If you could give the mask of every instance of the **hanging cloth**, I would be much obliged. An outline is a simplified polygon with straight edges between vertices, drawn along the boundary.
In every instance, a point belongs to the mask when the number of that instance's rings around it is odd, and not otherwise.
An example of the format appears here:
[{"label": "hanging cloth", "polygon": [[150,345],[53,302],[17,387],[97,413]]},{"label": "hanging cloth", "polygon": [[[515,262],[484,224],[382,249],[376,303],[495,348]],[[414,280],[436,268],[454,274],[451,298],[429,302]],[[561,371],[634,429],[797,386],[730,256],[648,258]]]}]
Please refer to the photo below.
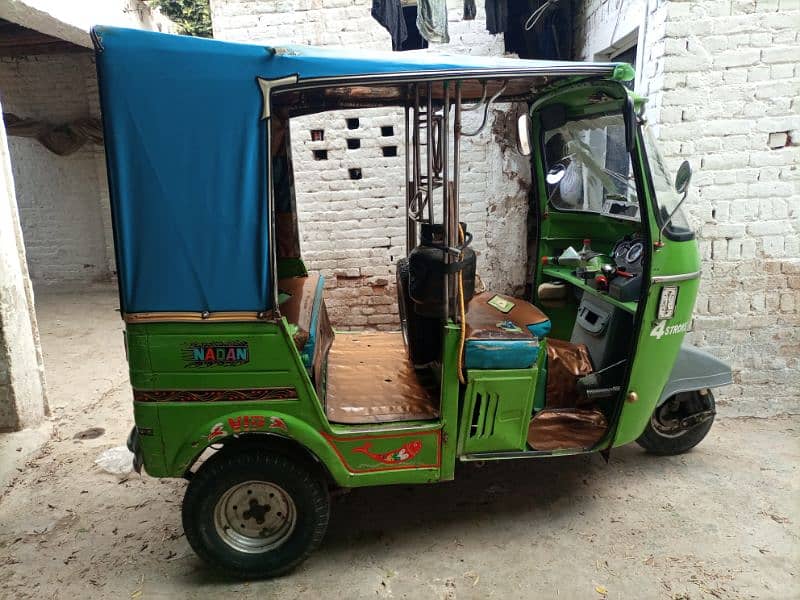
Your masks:
[{"label": "hanging cloth", "polygon": [[503,33],[507,31],[508,19],[508,0],[486,0],[485,6],[486,10],[487,29],[491,34]]},{"label": "hanging cloth", "polygon": [[476,16],[476,7],[475,0],[464,0],[463,9],[463,20],[474,20]]},{"label": "hanging cloth", "polygon": [[421,36],[431,43],[449,43],[447,12],[447,5],[446,0],[419,0],[417,7],[418,11],[416,24]]},{"label": "hanging cloth", "polygon": [[401,0],[373,0],[371,12],[372,17],[378,21],[390,34],[392,41],[392,50],[397,51],[402,50],[402,46],[408,36],[406,25],[401,6]]}]

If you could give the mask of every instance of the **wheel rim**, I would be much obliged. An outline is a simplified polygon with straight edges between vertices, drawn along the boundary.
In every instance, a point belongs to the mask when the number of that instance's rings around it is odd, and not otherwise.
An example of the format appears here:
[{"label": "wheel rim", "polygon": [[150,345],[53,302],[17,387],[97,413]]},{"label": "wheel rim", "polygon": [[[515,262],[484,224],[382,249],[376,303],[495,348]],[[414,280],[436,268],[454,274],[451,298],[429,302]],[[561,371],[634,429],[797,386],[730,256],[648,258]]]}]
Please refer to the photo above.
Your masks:
[{"label": "wheel rim", "polygon": [[676,438],[681,436],[689,430],[676,427],[678,420],[670,419],[668,415],[661,407],[655,411],[651,417],[651,424],[654,430],[659,433],[662,437],[671,438]]},{"label": "wheel rim", "polygon": [[273,483],[253,480],[238,484],[227,490],[218,501],[214,510],[214,523],[218,534],[224,542],[237,551],[248,553],[261,553],[270,551],[284,544],[292,534],[296,525],[297,512],[295,504],[290,495],[281,487]]},{"label": "wheel rim", "polygon": [[651,417],[651,427],[661,436],[667,438],[678,438],[702,425],[707,419],[694,423],[688,422],[694,416],[699,416],[710,411],[713,420],[713,396],[708,410],[693,413],[686,410],[691,410],[691,397],[686,397],[682,399],[675,397],[669,400],[655,410]]}]

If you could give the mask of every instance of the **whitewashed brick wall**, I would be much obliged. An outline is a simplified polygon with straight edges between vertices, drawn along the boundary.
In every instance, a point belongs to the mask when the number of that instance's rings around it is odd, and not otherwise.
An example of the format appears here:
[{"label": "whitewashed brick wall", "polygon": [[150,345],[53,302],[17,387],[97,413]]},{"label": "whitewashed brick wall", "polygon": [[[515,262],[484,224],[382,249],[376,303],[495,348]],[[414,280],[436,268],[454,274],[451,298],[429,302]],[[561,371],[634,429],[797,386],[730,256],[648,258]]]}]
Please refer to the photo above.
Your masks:
[{"label": "whitewashed brick wall", "polygon": [[[703,260],[703,278],[690,340],[733,364],[736,384],[719,393],[727,414],[765,415],[798,411],[800,391],[800,159],[800,66],[800,3],[796,0],[650,0],[624,4],[635,15],[615,14],[616,0],[587,0],[584,4],[577,41],[586,40],[582,56],[590,58],[615,42],[610,35],[616,23],[644,23],[643,10],[648,9],[648,27],[638,51],[644,59],[637,89],[655,100],[648,103],[648,118],[657,124],[663,150],[674,169],[682,159],[689,159],[695,171],[692,194],[686,206],[697,232]],[[627,25],[621,26],[616,35],[626,35]]]},{"label": "whitewashed brick wall", "polygon": [[[44,148],[38,141],[28,138],[8,137],[13,173],[30,274],[35,284],[77,284],[105,279],[109,277],[112,237],[104,232],[103,211],[108,212],[107,196],[100,194],[105,186],[105,172],[97,169],[103,159],[102,147],[89,144],[70,156],[59,156]],[[0,93],[5,111],[21,117],[39,119],[58,124],[89,116],[98,116],[95,68],[90,53],[46,55],[3,59],[0,63]]]},{"label": "whitewashed brick wall", "polygon": [[[319,270],[328,278],[326,296],[333,323],[342,328],[374,327],[388,330],[398,328],[394,265],[405,253],[404,190],[404,128],[402,111],[379,109],[332,112],[292,119],[293,154],[303,257],[310,269]],[[493,142],[501,121],[492,117],[482,135],[466,140],[462,147],[461,216],[475,236],[479,272],[487,284],[498,291],[519,292],[525,280],[528,172],[515,152]],[[288,0],[276,3],[265,0],[211,0],[215,38],[271,45],[290,43],[357,47],[366,50],[392,50],[389,35],[370,15],[370,0]],[[504,49],[503,38],[486,32],[482,2],[475,21],[461,20],[462,1],[453,0],[450,7],[450,45],[434,49],[482,55],[501,55]],[[324,141],[311,142],[312,129],[324,130]],[[384,157],[382,147],[397,147],[397,157]],[[362,180],[350,180],[349,169],[361,168]],[[327,159],[316,160],[314,150],[327,150]],[[358,127],[348,130],[347,119],[358,118]],[[382,136],[381,126],[393,127],[392,136]],[[470,129],[478,116],[472,114],[464,120]],[[348,148],[347,140],[358,140],[359,149]]]}]

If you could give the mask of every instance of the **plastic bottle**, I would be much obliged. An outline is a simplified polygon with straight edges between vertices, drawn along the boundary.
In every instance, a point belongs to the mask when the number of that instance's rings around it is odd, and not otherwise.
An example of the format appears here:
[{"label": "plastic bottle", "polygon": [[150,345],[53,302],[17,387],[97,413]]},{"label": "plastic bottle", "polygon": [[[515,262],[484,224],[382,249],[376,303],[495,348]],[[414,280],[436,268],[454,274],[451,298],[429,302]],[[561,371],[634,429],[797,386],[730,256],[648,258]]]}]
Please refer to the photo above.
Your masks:
[{"label": "plastic bottle", "polygon": [[580,267],[585,269],[587,267],[589,260],[592,256],[594,254],[591,248],[591,240],[587,238],[583,240],[583,247],[579,253],[580,259]]}]

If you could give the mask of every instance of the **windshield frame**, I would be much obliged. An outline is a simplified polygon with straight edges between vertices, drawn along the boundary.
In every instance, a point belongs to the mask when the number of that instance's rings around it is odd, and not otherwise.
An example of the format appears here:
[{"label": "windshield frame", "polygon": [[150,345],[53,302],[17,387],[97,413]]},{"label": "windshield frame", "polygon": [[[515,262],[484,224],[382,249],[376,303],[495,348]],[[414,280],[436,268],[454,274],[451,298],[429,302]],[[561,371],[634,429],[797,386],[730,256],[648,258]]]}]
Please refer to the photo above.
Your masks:
[{"label": "windshield frame", "polygon": [[[640,123],[639,129],[640,133],[640,149],[643,161],[643,166],[645,170],[645,177],[648,183],[655,220],[659,230],[663,230],[664,236],[673,241],[690,241],[696,239],[696,234],[682,208],[682,200],[674,208],[673,217],[677,215],[681,216],[686,224],[685,226],[675,226],[673,219],[670,219],[669,209],[665,203],[659,202],[655,184],[653,169],[651,165],[651,159],[648,153],[648,147],[652,148],[658,156],[652,160],[660,160],[663,165],[664,158],[659,149],[658,140],[652,130],[650,124],[645,121]],[[674,187],[674,179],[665,181],[670,187]],[[673,176],[667,172],[662,174]]]},{"label": "windshield frame", "polygon": [[[544,195],[544,211],[553,210],[558,213],[565,214],[575,214],[590,215],[594,217],[601,217],[633,223],[642,227],[645,221],[646,202],[644,198],[645,190],[643,183],[643,178],[649,175],[649,171],[642,173],[636,153],[636,144],[624,153],[628,156],[633,177],[633,186],[636,192],[636,202],[639,208],[638,218],[634,219],[622,217],[600,211],[588,210],[579,208],[573,209],[558,207],[551,201],[547,184],[543,183]],[[546,176],[548,167],[546,157],[546,134],[553,129],[547,129],[540,124],[538,128],[539,160],[543,176]],[[617,109],[598,112],[593,112],[567,119],[567,123],[591,120],[600,117],[619,115],[624,122],[624,106]],[[637,126],[637,130],[641,128]],[[652,189],[651,185],[648,189]]]}]

